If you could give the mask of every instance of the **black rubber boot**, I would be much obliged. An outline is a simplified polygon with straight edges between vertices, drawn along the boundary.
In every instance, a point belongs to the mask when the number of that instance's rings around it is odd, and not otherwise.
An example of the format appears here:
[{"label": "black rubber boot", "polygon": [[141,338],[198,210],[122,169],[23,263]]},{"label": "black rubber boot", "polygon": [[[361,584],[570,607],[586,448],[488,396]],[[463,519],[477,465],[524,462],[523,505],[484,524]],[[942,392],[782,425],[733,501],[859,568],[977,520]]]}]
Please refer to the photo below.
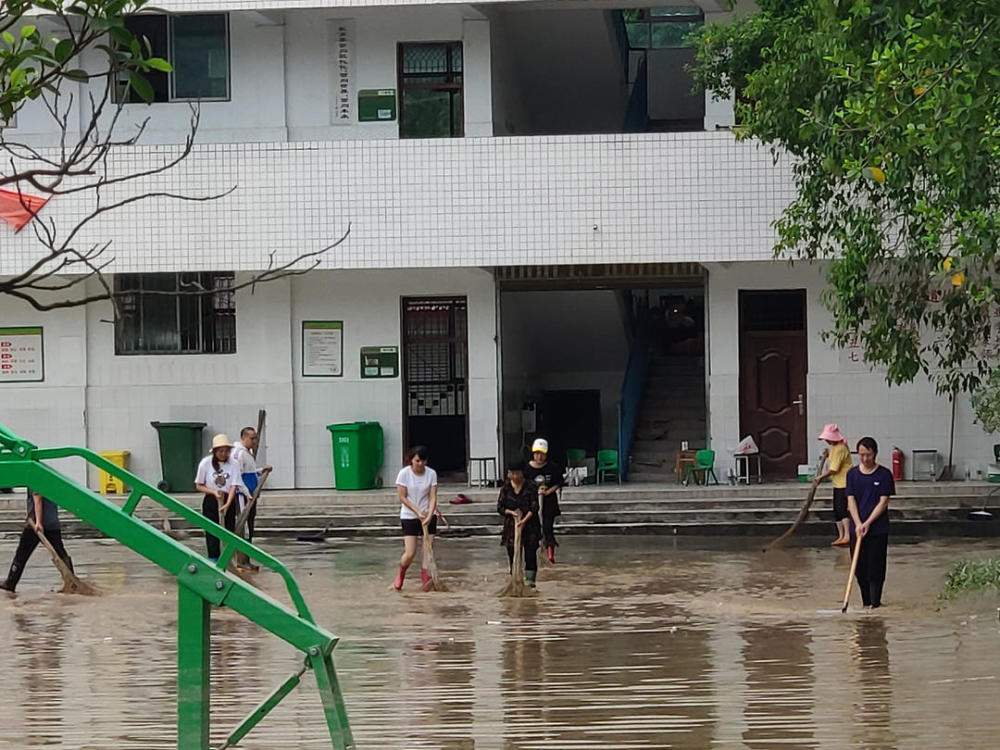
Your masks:
[{"label": "black rubber boot", "polygon": [[75,574],[73,563],[71,558],[68,554],[61,558],[66,565],[69,569],[69,570]]},{"label": "black rubber boot", "polygon": [[883,581],[872,581],[870,585],[870,606],[873,608],[879,608],[882,604],[882,594],[884,583]]},{"label": "black rubber boot", "polygon": [[19,565],[16,561],[12,563],[7,577],[4,581],[0,582],[0,589],[5,590],[10,592],[14,592],[23,572],[23,566]]}]

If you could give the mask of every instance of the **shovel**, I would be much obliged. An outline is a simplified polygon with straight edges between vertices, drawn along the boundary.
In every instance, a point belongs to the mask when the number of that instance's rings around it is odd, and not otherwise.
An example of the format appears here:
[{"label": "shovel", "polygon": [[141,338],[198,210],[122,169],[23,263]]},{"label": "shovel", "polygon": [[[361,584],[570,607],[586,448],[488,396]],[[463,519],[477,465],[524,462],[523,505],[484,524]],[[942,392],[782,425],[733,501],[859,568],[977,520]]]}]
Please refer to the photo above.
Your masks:
[{"label": "shovel", "polygon": [[[236,519],[234,526],[234,533],[243,539],[245,530],[250,515],[271,472],[264,472],[260,477],[260,479],[250,499],[246,504]],[[247,567],[253,565],[245,553],[238,552],[236,556],[237,560],[237,567]],[[256,572],[256,566],[252,566],[251,572]],[[230,567],[232,567],[232,561],[230,561]]]}]

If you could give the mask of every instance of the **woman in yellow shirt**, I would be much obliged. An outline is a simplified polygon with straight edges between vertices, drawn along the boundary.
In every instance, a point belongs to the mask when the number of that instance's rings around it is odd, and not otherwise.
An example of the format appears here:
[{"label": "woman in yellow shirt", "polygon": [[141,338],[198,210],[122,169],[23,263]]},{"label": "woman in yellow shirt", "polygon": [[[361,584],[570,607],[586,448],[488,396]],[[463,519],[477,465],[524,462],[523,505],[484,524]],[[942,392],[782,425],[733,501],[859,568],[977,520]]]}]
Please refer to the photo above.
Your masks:
[{"label": "woman in yellow shirt", "polygon": [[818,439],[826,442],[829,446],[824,453],[820,466],[822,468],[824,457],[828,469],[817,477],[818,482],[830,477],[833,487],[833,504],[834,518],[838,535],[830,546],[848,546],[850,542],[849,517],[846,492],[847,480],[847,473],[854,463],[845,438],[836,424],[826,424]]}]

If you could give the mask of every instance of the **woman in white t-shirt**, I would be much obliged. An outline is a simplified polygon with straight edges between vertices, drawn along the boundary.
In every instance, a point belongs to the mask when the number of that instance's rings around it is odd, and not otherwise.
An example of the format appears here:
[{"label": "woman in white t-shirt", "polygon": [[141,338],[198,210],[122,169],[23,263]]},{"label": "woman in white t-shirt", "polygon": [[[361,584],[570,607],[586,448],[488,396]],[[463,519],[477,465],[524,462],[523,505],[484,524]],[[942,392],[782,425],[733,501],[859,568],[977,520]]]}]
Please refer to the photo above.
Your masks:
[{"label": "woman in white t-shirt", "polygon": [[[437,481],[436,472],[427,465],[427,449],[421,445],[410,450],[407,459],[407,465],[399,473],[396,479],[398,497],[401,504],[400,516],[404,543],[404,553],[400,559],[398,573],[393,586],[398,591],[402,589],[406,572],[416,554],[418,537],[422,536],[425,525],[431,536],[436,533]],[[431,580],[427,569],[421,569],[421,587],[426,590]]]},{"label": "woman in white t-shirt", "polygon": [[[237,511],[237,496],[240,491],[248,498],[249,494],[243,480],[240,466],[231,456],[232,446],[226,434],[218,434],[213,438],[211,454],[202,459],[198,467],[195,482],[196,489],[204,494],[202,509],[204,516],[215,523],[220,523],[220,515],[227,530],[234,531]],[[206,533],[207,556],[214,561],[218,559],[220,552],[220,540],[216,537]]]}]

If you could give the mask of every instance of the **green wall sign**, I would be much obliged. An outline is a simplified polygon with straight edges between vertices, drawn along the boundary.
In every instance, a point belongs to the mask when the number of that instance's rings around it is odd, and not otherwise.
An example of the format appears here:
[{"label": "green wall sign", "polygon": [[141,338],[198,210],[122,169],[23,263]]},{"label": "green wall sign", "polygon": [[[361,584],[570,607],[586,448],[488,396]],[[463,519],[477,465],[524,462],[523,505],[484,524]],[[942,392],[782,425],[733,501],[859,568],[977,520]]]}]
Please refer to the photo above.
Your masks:
[{"label": "green wall sign", "polygon": [[396,121],[396,89],[365,89],[358,92],[358,117],[360,122],[385,121]]},{"label": "green wall sign", "polygon": [[396,378],[399,373],[399,350],[397,346],[387,346],[383,347],[361,347],[361,378]]}]

